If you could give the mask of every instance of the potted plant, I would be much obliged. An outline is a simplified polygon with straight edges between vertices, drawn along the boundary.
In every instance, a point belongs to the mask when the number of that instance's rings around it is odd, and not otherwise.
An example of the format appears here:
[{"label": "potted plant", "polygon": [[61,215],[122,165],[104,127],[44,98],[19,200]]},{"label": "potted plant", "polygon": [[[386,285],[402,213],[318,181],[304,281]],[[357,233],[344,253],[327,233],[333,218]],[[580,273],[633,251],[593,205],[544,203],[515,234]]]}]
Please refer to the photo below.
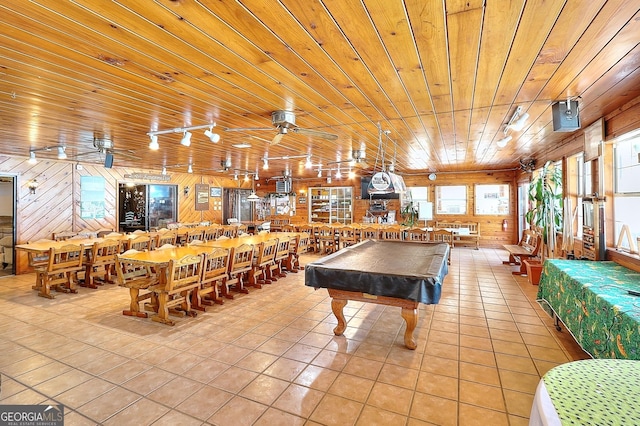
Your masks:
[{"label": "potted plant", "polygon": [[418,212],[416,207],[414,205],[413,201],[409,201],[401,210],[401,215],[403,220],[402,225],[412,227],[416,224],[418,216]]},{"label": "potted plant", "polygon": [[530,209],[525,214],[525,219],[531,226],[537,228],[542,232],[543,242],[547,250],[553,249],[554,245],[556,232],[562,231],[563,215],[562,180],[562,170],[554,165],[550,160],[540,169],[538,174],[531,180],[528,197],[530,205]]}]

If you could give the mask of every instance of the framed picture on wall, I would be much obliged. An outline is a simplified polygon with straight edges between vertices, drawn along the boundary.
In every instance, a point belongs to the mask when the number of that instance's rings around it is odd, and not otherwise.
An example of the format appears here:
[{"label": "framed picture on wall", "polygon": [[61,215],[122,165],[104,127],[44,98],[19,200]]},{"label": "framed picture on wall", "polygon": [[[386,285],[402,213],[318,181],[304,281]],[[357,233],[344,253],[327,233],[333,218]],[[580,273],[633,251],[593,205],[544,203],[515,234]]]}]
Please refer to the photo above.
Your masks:
[{"label": "framed picture on wall", "polygon": [[584,162],[592,161],[598,158],[601,153],[600,152],[601,143],[603,143],[605,138],[604,131],[604,119],[600,118],[584,129]]},{"label": "framed picture on wall", "polygon": [[222,188],[218,187],[210,187],[210,197],[221,197],[222,195]]}]

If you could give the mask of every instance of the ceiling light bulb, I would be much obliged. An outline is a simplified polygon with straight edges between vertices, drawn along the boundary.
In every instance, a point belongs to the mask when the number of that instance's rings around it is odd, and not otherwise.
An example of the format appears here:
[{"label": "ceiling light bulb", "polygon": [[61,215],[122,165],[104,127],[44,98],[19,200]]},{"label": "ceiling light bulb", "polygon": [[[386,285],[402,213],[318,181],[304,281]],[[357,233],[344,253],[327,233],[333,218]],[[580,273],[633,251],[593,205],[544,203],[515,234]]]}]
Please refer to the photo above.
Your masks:
[{"label": "ceiling light bulb", "polygon": [[248,173],[245,173],[245,175],[244,180],[247,181],[249,180],[249,176]]},{"label": "ceiling light bulb", "polygon": [[187,172],[189,173],[193,173],[193,171],[192,164],[190,164],[189,163]]},{"label": "ceiling light bulb", "polygon": [[205,130],[204,134],[209,138],[212,143],[217,143],[219,142],[221,138],[219,134],[215,133],[212,131],[213,127],[211,127],[207,130]]},{"label": "ceiling light bulb", "polygon": [[263,162],[263,170],[267,170],[269,167],[268,160],[269,159],[265,158],[263,160],[264,164]]},{"label": "ceiling light bulb", "polygon": [[507,144],[510,140],[511,142],[512,137],[511,135],[507,135],[506,137],[497,141],[496,144],[499,148],[504,148]]},{"label": "ceiling light bulb", "polygon": [[162,171],[161,173],[163,176],[167,174],[167,170],[166,167],[162,167]]},{"label": "ceiling light bulb", "polygon": [[189,147],[191,144],[191,138],[192,134],[190,132],[186,131],[185,131],[182,138],[180,143],[184,146]]},{"label": "ceiling light bulb", "polygon": [[150,138],[149,149],[154,150],[158,150],[159,148],[158,138],[157,135],[151,135]]},{"label": "ceiling light bulb", "polygon": [[256,171],[254,175],[254,180],[257,180],[255,181],[259,180],[258,170],[256,168]]},{"label": "ceiling light bulb", "polygon": [[319,178],[322,177],[322,170],[320,169],[318,169],[318,173],[317,177]]},{"label": "ceiling light bulb", "polygon": [[63,146],[59,146],[58,149],[58,154],[57,158],[61,160],[67,159],[67,155],[65,151],[65,147]]},{"label": "ceiling light bulb", "polygon": [[35,152],[31,151],[30,152],[30,156],[28,162],[29,164],[33,165],[37,163],[36,155]]},{"label": "ceiling light bulb", "polygon": [[306,157],[305,168],[310,169],[312,166],[311,157],[310,155]]},{"label": "ceiling light bulb", "polygon": [[342,177],[341,171],[338,169],[335,176],[337,179],[341,179]]}]

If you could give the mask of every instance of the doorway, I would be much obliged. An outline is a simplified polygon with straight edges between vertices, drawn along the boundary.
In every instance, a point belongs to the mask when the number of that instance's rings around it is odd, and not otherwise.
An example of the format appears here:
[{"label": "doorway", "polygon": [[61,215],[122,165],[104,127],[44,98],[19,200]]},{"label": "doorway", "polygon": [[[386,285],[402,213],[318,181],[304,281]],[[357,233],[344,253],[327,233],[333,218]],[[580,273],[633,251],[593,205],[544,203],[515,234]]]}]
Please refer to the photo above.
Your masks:
[{"label": "doorway", "polygon": [[225,224],[228,223],[228,219],[233,218],[238,219],[239,222],[253,221],[254,215],[254,204],[246,198],[251,194],[251,190],[245,189],[240,189],[224,188],[223,193],[223,220]]},{"label": "doorway", "polygon": [[0,276],[7,276],[15,274],[15,252],[14,248],[15,242],[15,225],[16,203],[16,177],[12,176],[0,176],[0,258],[1,256]]}]

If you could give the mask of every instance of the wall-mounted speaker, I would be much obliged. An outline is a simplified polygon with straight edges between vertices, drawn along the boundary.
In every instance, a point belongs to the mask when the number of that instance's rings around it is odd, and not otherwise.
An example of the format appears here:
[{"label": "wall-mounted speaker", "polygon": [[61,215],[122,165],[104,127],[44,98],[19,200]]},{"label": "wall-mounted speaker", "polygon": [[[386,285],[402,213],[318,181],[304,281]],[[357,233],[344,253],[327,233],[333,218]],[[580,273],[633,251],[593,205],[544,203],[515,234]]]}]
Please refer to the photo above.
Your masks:
[{"label": "wall-mounted speaker", "polygon": [[571,132],[580,129],[580,122],[578,106],[578,100],[568,100],[566,101],[561,101],[557,102],[552,105],[553,126],[553,130],[559,132]]},{"label": "wall-mounted speaker", "polygon": [[107,153],[105,156],[104,168],[112,168],[113,166],[114,157],[112,153]]}]

